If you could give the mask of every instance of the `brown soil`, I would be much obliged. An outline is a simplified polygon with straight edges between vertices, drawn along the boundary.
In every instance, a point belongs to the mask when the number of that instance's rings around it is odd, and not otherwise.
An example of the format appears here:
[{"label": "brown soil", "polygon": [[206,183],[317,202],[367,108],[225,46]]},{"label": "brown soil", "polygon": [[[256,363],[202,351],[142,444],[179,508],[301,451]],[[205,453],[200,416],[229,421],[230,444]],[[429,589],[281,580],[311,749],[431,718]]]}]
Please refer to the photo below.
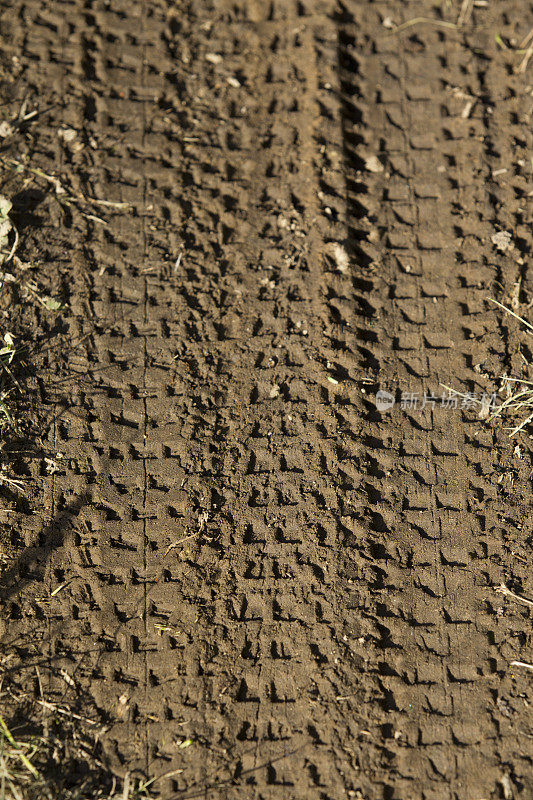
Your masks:
[{"label": "brown soil", "polygon": [[[4,107],[47,110],[13,140],[10,155],[60,179],[72,194],[129,204],[128,209],[77,203],[65,213],[47,182],[20,171],[13,179],[34,211],[21,220],[22,257],[49,294],[66,303],[60,312],[24,311],[20,328],[36,343],[32,391],[44,449],[14,463],[34,495],[29,502],[7,488],[0,520],[18,551],[2,575],[4,650],[17,654],[22,684],[34,686],[37,662],[47,698],[104,723],[103,754],[116,774],[159,776],[161,797],[400,800],[526,800],[533,797],[532,673],[509,662],[533,662],[530,608],[493,591],[502,584],[531,598],[531,439],[525,430],[511,442],[503,425],[479,420],[476,409],[401,406],[401,393],[494,392],[502,375],[527,377],[532,343],[517,321],[485,302],[491,296],[525,314],[533,293],[528,205],[531,193],[531,70],[517,74],[518,46],[533,24],[530,7],[512,0],[476,4],[461,29],[421,21],[393,35],[390,27],[421,18],[455,23],[461,3],[344,0],[3,0],[0,22],[13,67]],[[394,393],[397,403],[382,414],[375,406],[378,388]],[[498,230],[511,233],[511,246],[503,252],[490,239]]]}]

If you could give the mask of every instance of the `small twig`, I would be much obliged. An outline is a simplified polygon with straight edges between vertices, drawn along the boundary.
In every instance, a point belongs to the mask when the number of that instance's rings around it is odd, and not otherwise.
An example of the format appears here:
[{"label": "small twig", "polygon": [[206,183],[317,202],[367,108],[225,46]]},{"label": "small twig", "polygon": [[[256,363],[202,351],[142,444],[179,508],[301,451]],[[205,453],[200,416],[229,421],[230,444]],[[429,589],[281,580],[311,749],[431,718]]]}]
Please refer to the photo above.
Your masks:
[{"label": "small twig", "polygon": [[16,167],[39,177],[54,186],[56,194],[65,194],[66,191],[60,182],[58,178],[45,173],[40,169],[31,167],[16,159],[10,158],[0,157],[0,161],[12,167]]},{"label": "small twig", "polygon": [[533,27],[520,44],[520,52],[525,52],[523,58],[517,67],[515,67],[515,71],[517,74],[524,73],[533,54]]},{"label": "small twig", "polygon": [[[154,777],[143,783],[139,784],[139,791],[144,791],[145,793],[149,786],[153,785],[156,782],[170,777],[176,775],[181,774],[185,771],[182,769],[173,769],[158,776]],[[183,722],[178,724],[184,724]]]},{"label": "small twig", "polygon": [[111,208],[123,209],[131,207],[131,204],[126,202],[116,202],[77,195],[68,194],[65,188],[57,177],[45,173],[39,169],[31,167],[18,160],[11,158],[0,157],[0,162],[3,162],[13,167],[14,166],[31,173],[40,178],[46,181],[53,186],[60,202],[73,203],[95,204]]},{"label": "small twig", "polygon": [[5,371],[9,376],[21,394],[22,394],[22,388],[20,384],[15,377],[11,370],[8,366],[2,359],[0,356],[0,365]]},{"label": "small twig", "polygon": [[472,13],[473,9],[473,0],[463,0],[459,15],[457,21],[457,27],[460,27],[468,21]]},{"label": "small twig", "polygon": [[[114,208],[124,208],[131,207],[131,204],[127,202],[119,202],[109,201],[92,198],[87,198],[80,196],[79,199],[85,202],[92,203],[103,206]],[[68,199],[76,200],[78,198],[72,197]]]},{"label": "small twig", "polygon": [[533,40],[533,27],[522,41],[519,46],[522,50],[526,48]]},{"label": "small twig", "polygon": [[454,395],[455,395],[464,399],[468,399],[472,403],[480,405],[483,409],[483,400],[479,400],[475,397],[471,397],[467,394],[461,392],[445,384],[440,383],[440,385]]},{"label": "small twig", "polygon": [[532,664],[525,662],[514,660],[510,662],[510,666],[515,666],[524,668],[533,671],[533,664]]},{"label": "small twig", "polygon": [[13,257],[17,249],[19,242],[19,236],[18,231],[14,224],[11,221],[11,229],[15,235],[14,242],[8,256],[4,258],[4,263],[8,263]]},{"label": "small twig", "polygon": [[528,64],[530,60],[533,55],[533,44],[531,44],[526,51],[520,64],[516,67],[515,72],[518,74],[524,73],[526,71]]},{"label": "small twig", "polygon": [[108,223],[104,220],[99,217],[96,216],[91,214],[85,214],[85,218],[106,226],[108,226]]},{"label": "small twig", "polygon": [[526,418],[523,422],[513,429],[509,435],[510,439],[512,437],[530,423],[533,422],[533,414],[530,415],[530,416]]},{"label": "small twig", "polygon": [[35,118],[43,115],[47,113],[53,109],[57,104],[53,104],[41,110],[36,109],[30,112],[25,113],[26,108],[24,103],[23,103],[15,120],[14,121],[19,127],[25,123]]},{"label": "small twig", "polygon": [[8,478],[7,476],[0,472],[0,481],[8,485],[17,489],[25,496],[27,496],[20,481]]},{"label": "small twig", "polygon": [[186,536],[170,544],[167,548],[163,556],[163,558],[165,558],[171,550],[175,548],[185,541],[192,538],[196,536],[196,532]]},{"label": "small twig", "polygon": [[72,581],[72,579],[69,580],[64,582],[58,586],[50,593],[50,597],[54,597],[55,596],[63,589],[69,585]]},{"label": "small twig", "polygon": [[122,800],[128,800],[130,791],[130,774],[129,769],[126,773],[124,780]]},{"label": "small twig", "polygon": [[503,595],[511,598],[529,607],[533,607],[533,601],[529,600],[518,595],[507,588],[504,583],[499,586],[493,587],[495,591]]},{"label": "small twig", "polygon": [[[43,686],[40,671],[38,665],[35,665],[35,669],[39,690],[40,695],[40,699],[43,700],[44,696]],[[43,732],[45,736],[48,736],[48,728],[47,709],[43,707],[42,712],[42,718]]]},{"label": "small twig", "polygon": [[451,29],[457,29],[457,24],[445,21],[422,17],[418,17],[397,26],[389,33],[385,36],[389,36],[397,34],[406,29],[421,23],[431,24],[436,26]]},{"label": "small twig", "polygon": [[67,709],[65,709],[50,702],[43,700],[37,699],[36,702],[43,707],[47,709],[72,718],[81,721],[85,722],[91,725],[96,725],[99,724],[95,721],[77,714]]},{"label": "small twig", "polygon": [[38,665],[35,665],[35,669],[39,688],[39,690],[41,698],[45,697],[44,696],[42,681]]},{"label": "small twig", "polygon": [[487,298],[489,301],[494,303],[502,309],[510,314],[523,324],[533,331],[533,325],[510,309],[498,301],[493,298]]}]

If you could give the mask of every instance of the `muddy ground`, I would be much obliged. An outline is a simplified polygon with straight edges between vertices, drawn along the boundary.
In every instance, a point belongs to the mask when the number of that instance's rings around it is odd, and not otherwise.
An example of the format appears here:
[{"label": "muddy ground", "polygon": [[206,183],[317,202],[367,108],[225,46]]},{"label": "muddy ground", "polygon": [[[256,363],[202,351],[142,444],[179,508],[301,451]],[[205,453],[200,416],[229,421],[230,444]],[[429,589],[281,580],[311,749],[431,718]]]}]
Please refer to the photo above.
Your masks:
[{"label": "muddy ground", "polygon": [[[533,297],[530,218],[533,61],[519,72],[533,15],[529,4],[505,0],[458,2],[355,0],[3,0],[0,9],[4,54],[2,119],[15,115],[23,102],[40,113],[3,142],[3,192],[12,191],[21,240],[19,256],[42,291],[63,303],[60,310],[10,301],[3,318],[27,343],[26,443],[3,457],[24,491],[5,483],[0,520],[5,537],[2,650],[21,689],[99,724],[100,758],[118,777],[163,776],[151,787],[163,796],[284,800],[526,800],[533,797],[532,672],[511,662],[533,662],[530,607],[494,591],[501,584],[531,599],[531,430],[508,437],[510,420],[487,422],[477,400],[501,390],[503,376],[531,378],[531,337],[520,323],[487,300],[493,297],[526,317]],[[377,403],[377,391],[390,392],[390,408]],[[7,700],[1,713],[17,722]]]}]

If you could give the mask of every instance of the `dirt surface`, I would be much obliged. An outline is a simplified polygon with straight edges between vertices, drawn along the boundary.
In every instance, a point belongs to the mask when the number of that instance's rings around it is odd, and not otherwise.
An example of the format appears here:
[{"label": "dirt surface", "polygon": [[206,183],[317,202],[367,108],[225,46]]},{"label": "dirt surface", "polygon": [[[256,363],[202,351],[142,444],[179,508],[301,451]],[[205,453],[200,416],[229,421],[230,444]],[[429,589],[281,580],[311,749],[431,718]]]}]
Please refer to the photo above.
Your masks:
[{"label": "dirt surface", "polygon": [[[510,661],[533,662],[530,608],[494,591],[501,584],[531,599],[531,439],[526,430],[510,441],[503,425],[478,419],[479,406],[441,404],[445,385],[477,397],[497,391],[504,374],[527,379],[532,340],[516,320],[485,301],[492,296],[526,316],[533,293],[530,253],[532,67],[518,74],[519,44],[533,25],[528,4],[499,0],[470,7],[458,29],[459,3],[332,1],[3,0],[1,30],[14,70],[4,108],[17,108],[23,98],[43,113],[11,147],[11,156],[59,179],[72,195],[129,206],[74,203],[65,214],[50,183],[40,179],[36,218],[23,225],[21,255],[65,306],[46,323],[38,312],[25,323],[46,328],[54,346],[41,352],[35,383],[47,457],[20,458],[31,499],[22,501],[6,487],[1,521],[17,550],[1,580],[5,648],[17,653],[23,682],[33,685],[38,662],[46,695],[104,723],[103,753],[116,774],[163,776],[156,785],[163,797],[400,800],[526,800],[533,797],[533,722],[530,671]],[[394,407],[379,412],[375,396],[379,389],[393,393]],[[509,247],[496,247],[492,236],[509,232]]]}]

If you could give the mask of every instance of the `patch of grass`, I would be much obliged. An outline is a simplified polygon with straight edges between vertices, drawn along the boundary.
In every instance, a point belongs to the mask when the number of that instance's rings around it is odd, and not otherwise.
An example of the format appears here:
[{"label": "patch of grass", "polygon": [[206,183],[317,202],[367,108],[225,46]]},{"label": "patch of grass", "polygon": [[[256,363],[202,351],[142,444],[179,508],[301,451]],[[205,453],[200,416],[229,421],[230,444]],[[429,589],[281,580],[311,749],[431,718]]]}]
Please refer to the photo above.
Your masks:
[{"label": "patch of grass", "polygon": [[15,255],[21,238],[9,215],[12,209],[11,201],[4,195],[0,193],[0,310],[5,321],[0,328],[0,485],[15,495],[25,494],[22,482],[12,473],[12,450],[19,453],[21,444],[24,449],[35,449],[28,444],[36,437],[30,434],[33,416],[31,410],[33,396],[27,380],[32,370],[28,368],[27,358],[31,348],[36,346],[22,321],[25,315],[33,315],[33,307],[40,305],[52,313],[61,309],[61,304],[40,290],[34,281],[28,279],[26,265]]},{"label": "patch of grass", "polygon": [[[44,709],[36,700],[23,693],[8,680],[3,680],[0,698],[4,715],[0,715],[0,800],[89,800],[98,800],[110,797],[113,786],[112,776],[101,765],[96,754],[92,754],[94,743],[90,741],[80,721],[67,717],[66,724],[59,713],[60,708],[46,702]],[[72,726],[77,721],[77,730]]]},{"label": "patch of grass", "polygon": [[507,382],[510,387],[510,396],[501,403],[488,419],[492,420],[508,413],[514,413],[526,414],[525,418],[515,427],[511,431],[509,436],[512,437],[528,425],[533,422],[533,381],[530,381],[507,377],[502,378]]},{"label": "patch of grass", "polygon": [[20,664],[20,672],[14,664],[16,657],[4,655],[0,659],[0,800],[152,800],[158,795],[155,791],[157,779],[144,779],[127,773],[124,779],[117,778],[106,765],[100,746],[100,737],[106,727],[99,720],[86,717],[76,711],[65,698],[60,704],[44,697],[39,669],[35,667],[39,688],[36,693],[21,689],[18,680],[27,685],[27,668]]},{"label": "patch of grass", "polygon": [[[74,208],[85,218],[105,224],[105,220],[92,214],[93,208],[102,208],[110,212],[127,210],[127,204],[95,199],[71,192],[55,177],[35,168],[31,161],[9,158],[3,151],[0,156],[0,248],[0,495],[18,508],[31,508],[31,480],[24,464],[30,457],[39,459],[48,473],[57,470],[57,453],[49,453],[41,440],[41,426],[47,422],[39,413],[38,376],[42,379],[52,337],[63,334],[62,318],[69,310],[42,285],[53,285],[51,269],[40,270],[40,262],[28,263],[18,256],[25,251],[24,202],[20,196],[34,180],[44,185],[43,198],[49,196],[58,201],[62,208]],[[0,800],[148,800],[157,782],[130,775],[123,780],[116,777],[106,763],[100,743],[104,728],[102,720],[85,717],[86,702],[58,700],[43,689],[37,666],[30,666],[27,654],[19,657],[20,647],[10,645],[4,638],[0,647]],[[26,113],[25,101],[17,116],[0,122],[1,150],[7,150],[6,140],[16,138],[21,125],[39,117],[37,112]],[[0,549],[0,570],[8,570],[12,563],[7,536],[6,552]],[[11,197],[18,198],[13,215]],[[21,236],[10,216],[16,217]]]},{"label": "patch of grass", "polygon": [[[508,396],[489,417],[490,421],[496,418],[511,413],[516,414],[525,415],[521,422],[512,429],[509,435],[512,437],[529,425],[533,420],[533,381],[510,377],[505,376],[503,379],[508,387]],[[528,334],[533,334],[533,325],[525,319],[517,314],[511,309],[494,299],[490,298],[493,303],[512,316],[517,320],[525,327]]]},{"label": "patch of grass", "polygon": [[[533,381],[505,376],[501,379],[505,382],[507,390],[507,397],[497,407],[491,402],[485,404],[481,401],[473,399],[473,404],[477,403],[480,407],[479,418],[491,421],[497,418],[520,415],[522,419],[510,432],[509,437],[514,436],[533,422]],[[533,325],[509,308],[493,298],[489,298],[490,301],[512,316],[524,326],[528,334],[533,333]],[[455,396],[465,398],[469,396],[444,384],[440,384]]]}]

